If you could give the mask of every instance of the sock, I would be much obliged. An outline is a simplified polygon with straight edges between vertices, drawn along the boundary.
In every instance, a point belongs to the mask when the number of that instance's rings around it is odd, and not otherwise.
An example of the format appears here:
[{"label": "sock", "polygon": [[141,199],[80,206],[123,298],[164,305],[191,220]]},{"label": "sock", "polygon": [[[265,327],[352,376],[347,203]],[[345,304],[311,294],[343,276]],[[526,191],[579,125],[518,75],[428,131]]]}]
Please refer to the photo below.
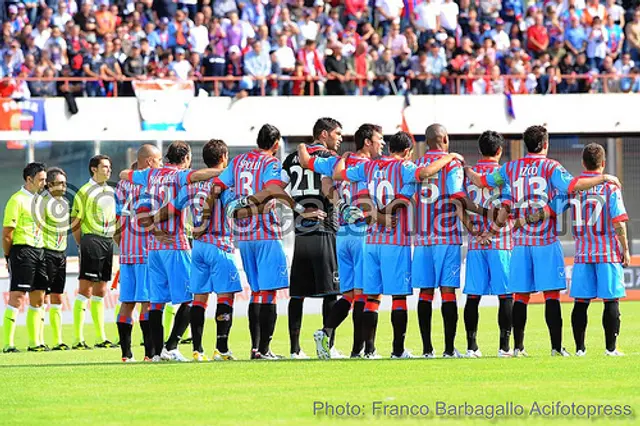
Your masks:
[{"label": "sock", "polygon": [[103,297],[93,296],[91,298],[91,314],[94,325],[95,332],[96,336],[96,342],[102,342],[107,340],[105,332],[104,323],[104,302]]},{"label": "sock", "polygon": [[545,318],[549,331],[552,349],[559,351],[562,349],[562,320],[561,307],[559,299],[560,296],[559,291],[544,291],[545,301]]},{"label": "sock", "polygon": [[39,319],[38,332],[37,339],[38,345],[40,345],[44,346],[45,344],[44,333],[45,325],[46,309],[44,305],[40,307],[39,315]]},{"label": "sock", "polygon": [[335,329],[345,320],[348,315],[352,305],[352,299],[345,296],[339,300],[334,303],[332,308],[324,324],[324,330],[327,335],[332,338]]},{"label": "sock", "polygon": [[62,326],[61,311],[62,305],[50,305],[49,314],[49,318],[52,331],[53,341],[55,346],[59,345],[63,343],[62,334]]},{"label": "sock", "polygon": [[216,323],[217,329],[216,348],[220,353],[225,353],[229,352],[228,344],[228,340],[233,318],[233,303],[234,299],[231,297],[219,297],[216,309]]},{"label": "sock", "polygon": [[193,301],[190,311],[190,324],[192,331],[192,343],[193,351],[203,353],[204,351],[202,344],[203,331],[205,322],[205,316],[207,307],[206,303],[195,301]]},{"label": "sock", "polygon": [[257,351],[258,347],[260,338],[260,324],[259,320],[260,304],[261,297],[259,292],[252,292],[250,301],[248,309],[248,321],[251,339],[251,349]]},{"label": "sock", "polygon": [[358,355],[363,351],[364,347],[364,339],[362,329],[362,320],[364,309],[366,302],[366,296],[359,294],[361,295],[356,295],[353,307],[353,338],[352,355]]},{"label": "sock", "polygon": [[467,339],[467,349],[474,351],[478,350],[477,339],[477,332],[479,317],[479,304],[482,296],[474,295],[468,295],[466,301],[464,311],[464,320]]},{"label": "sock", "polygon": [[577,352],[578,350],[586,351],[585,340],[587,324],[587,312],[590,301],[586,299],[575,299],[571,317],[572,328]]},{"label": "sock", "polygon": [[423,346],[423,354],[431,353],[434,351],[432,343],[431,334],[432,310],[433,295],[431,294],[420,292],[417,309],[419,325]]},{"label": "sock", "polygon": [[260,324],[260,335],[259,352],[262,354],[267,354],[270,350],[270,344],[275,328],[277,317],[276,304],[276,291],[263,291],[261,295],[262,301],[260,308],[259,320]]},{"label": "sock", "polygon": [[78,294],[74,302],[74,311],[73,315],[74,319],[74,337],[75,343],[85,342],[84,335],[84,326],[87,304],[88,299],[84,295]]},{"label": "sock", "polygon": [[445,353],[452,354],[455,349],[455,340],[458,317],[458,313],[455,293],[441,293],[442,301],[441,312],[444,325],[445,349]]},{"label": "sock", "polygon": [[527,308],[529,300],[529,294],[525,293],[515,293],[512,313],[514,344],[514,348],[521,351],[524,350],[524,339],[527,316]]},{"label": "sock", "polygon": [[28,335],[29,343],[29,347],[34,347],[38,346],[38,341],[37,341],[40,324],[39,316],[40,312],[40,308],[29,306],[27,313],[26,320],[26,324]]},{"label": "sock", "polygon": [[131,349],[131,337],[133,325],[132,324],[133,321],[131,317],[120,315],[119,314],[117,322],[117,326],[121,350],[122,358],[132,358],[133,356]]},{"label": "sock", "polygon": [[[174,306],[170,303],[165,305],[163,320],[164,337],[164,341],[166,341],[169,339],[169,336],[173,328],[176,310]],[[163,341],[163,347],[164,343]]]},{"label": "sock", "polygon": [[12,306],[7,305],[5,311],[3,323],[4,337],[4,348],[15,346],[14,340],[16,324],[16,320],[18,315],[18,309]]},{"label": "sock", "polygon": [[166,349],[169,351],[176,349],[182,336],[189,325],[190,317],[190,303],[182,303],[178,309],[175,315],[173,327],[170,335],[166,343]]},{"label": "sock", "polygon": [[156,304],[152,303],[150,307],[149,316],[149,321],[151,338],[153,349],[153,356],[160,355],[163,347],[164,347],[163,313],[164,309],[164,304]]},{"label": "sock", "polygon": [[378,320],[378,312],[380,301],[375,299],[367,299],[362,318],[362,331],[365,344],[365,354],[372,354],[376,352],[375,343],[375,339]]},{"label": "sock", "polygon": [[404,352],[404,346],[408,320],[407,305],[406,298],[394,298],[392,304],[391,321],[393,329],[393,342],[392,346],[393,350],[392,355],[401,356]]},{"label": "sock", "polygon": [[620,318],[619,301],[617,300],[605,300],[602,321],[605,333],[606,350],[611,351],[616,350],[617,340],[620,329]]},{"label": "sock", "polygon": [[500,349],[506,352],[510,352],[510,339],[513,323],[512,319],[513,299],[511,295],[501,295],[499,298],[498,321],[500,332]]},{"label": "sock", "polygon": [[290,342],[290,354],[296,354],[300,352],[300,336],[303,314],[303,308],[304,298],[298,297],[291,297],[288,306],[288,322]]},{"label": "sock", "polygon": [[[322,312],[323,316],[323,324],[326,324],[333,308],[337,301],[337,295],[330,295],[323,298]],[[331,349],[334,345],[335,339],[335,333],[333,332],[329,338],[329,346]]]},{"label": "sock", "polygon": [[149,311],[145,314],[140,314],[139,320],[139,324],[142,334],[145,351],[145,357],[152,358],[154,355],[154,345],[152,336],[151,331],[151,327],[149,317]]}]

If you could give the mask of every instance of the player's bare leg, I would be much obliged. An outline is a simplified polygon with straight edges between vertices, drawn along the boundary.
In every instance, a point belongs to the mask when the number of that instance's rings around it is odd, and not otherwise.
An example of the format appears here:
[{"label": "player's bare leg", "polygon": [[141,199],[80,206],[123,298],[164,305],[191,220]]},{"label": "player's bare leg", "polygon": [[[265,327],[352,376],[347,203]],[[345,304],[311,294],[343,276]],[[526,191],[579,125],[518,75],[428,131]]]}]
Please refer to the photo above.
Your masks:
[{"label": "player's bare leg", "polygon": [[216,311],[216,347],[213,358],[215,360],[236,360],[229,348],[228,344],[228,340],[233,319],[233,313],[234,293],[222,293],[218,295]]},{"label": "player's bare leg", "polygon": [[514,349],[514,357],[523,356],[528,356],[524,348],[524,342],[525,330],[527,319],[527,311],[530,295],[529,293],[516,293],[514,296],[514,300],[512,313],[513,323]]},{"label": "player's bare leg", "polygon": [[202,344],[203,333],[205,321],[207,305],[208,305],[209,293],[203,294],[194,294],[194,299],[190,311],[190,322],[192,333],[193,359],[197,361],[204,361],[208,360],[204,354],[204,350]]},{"label": "player's bare leg", "polygon": [[432,305],[434,294],[434,289],[430,288],[420,290],[417,312],[420,330],[423,346],[422,356],[426,358],[435,358],[434,349],[432,343],[431,329],[432,317]]},{"label": "player's bare leg", "polygon": [[367,295],[367,300],[363,314],[363,334],[365,342],[365,351],[364,358],[371,359],[381,358],[376,351],[375,343],[378,321],[378,312],[382,295]]}]

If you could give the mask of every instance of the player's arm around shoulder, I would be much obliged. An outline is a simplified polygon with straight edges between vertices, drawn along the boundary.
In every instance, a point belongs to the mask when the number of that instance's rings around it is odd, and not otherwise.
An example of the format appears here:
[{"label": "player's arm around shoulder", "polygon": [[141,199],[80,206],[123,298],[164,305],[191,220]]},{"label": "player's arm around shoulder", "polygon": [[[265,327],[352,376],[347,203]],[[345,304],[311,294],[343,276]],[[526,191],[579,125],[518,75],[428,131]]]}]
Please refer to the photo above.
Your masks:
[{"label": "player's arm around shoulder", "polygon": [[425,166],[418,167],[417,172],[417,180],[421,181],[427,179],[432,176],[439,172],[444,168],[452,163],[462,166],[464,163],[464,157],[459,154],[455,153],[449,153],[436,160]]}]

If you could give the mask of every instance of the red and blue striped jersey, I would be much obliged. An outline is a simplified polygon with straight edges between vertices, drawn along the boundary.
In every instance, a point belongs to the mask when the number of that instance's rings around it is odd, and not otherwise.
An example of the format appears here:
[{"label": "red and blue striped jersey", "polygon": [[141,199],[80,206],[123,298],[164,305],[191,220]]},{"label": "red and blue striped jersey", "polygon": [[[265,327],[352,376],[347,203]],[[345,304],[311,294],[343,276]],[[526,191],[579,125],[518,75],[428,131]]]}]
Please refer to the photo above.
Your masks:
[{"label": "red and blue striped jersey", "polygon": [[135,209],[139,202],[144,188],[142,185],[137,185],[125,180],[120,180],[117,185],[115,190],[116,206],[116,215],[120,227],[119,264],[139,264],[146,263],[147,249],[149,234],[144,228],[140,226],[135,216]]},{"label": "red and blue striped jersey", "polygon": [[[146,187],[136,212],[148,212],[154,214],[166,205],[170,205],[181,189],[190,183],[190,177],[193,171],[186,169],[181,169],[171,166],[165,166],[161,168],[132,171],[129,180],[134,183]],[[172,236],[172,243],[163,243],[157,240],[152,233],[149,237],[148,250],[186,250],[190,249],[186,234],[185,222],[182,214],[172,211],[167,221],[156,224],[159,229]]]},{"label": "red and blue striped jersey", "polygon": [[[215,180],[215,184],[225,189],[230,187],[240,197],[252,195],[273,184],[278,185],[284,188],[286,184],[282,177],[282,167],[280,162],[277,158],[258,149],[236,156],[225,170]],[[234,236],[240,241],[269,240],[278,240],[282,238],[281,225],[274,208],[269,208],[265,213],[242,219],[235,219]],[[271,204],[275,208],[275,199]]]},{"label": "red and blue striped jersey", "polygon": [[[417,206],[416,213],[416,234],[414,240],[415,246],[436,245],[462,245],[462,234],[460,221],[456,214],[456,209],[451,200],[457,198],[461,198],[466,195],[463,188],[464,173],[462,165],[457,159],[448,164],[437,173],[418,185],[416,192],[416,202]],[[448,154],[442,151],[431,150],[415,162],[419,167],[426,166]]]},{"label": "red and blue striped jersey", "polygon": [[[610,183],[604,183],[587,190],[574,193],[554,199],[553,206],[553,211],[558,214],[569,209],[571,210],[573,236],[575,241],[575,263],[620,263],[623,259],[623,251],[615,231],[614,224],[618,222],[625,222],[629,220],[624,204],[620,188]],[[600,173],[584,171],[580,177],[587,178],[597,176]]]},{"label": "red and blue striped jersey", "polygon": [[190,184],[182,188],[177,197],[172,203],[176,210],[181,210],[185,213],[190,211],[193,221],[193,228],[194,232],[204,227],[205,232],[198,240],[206,243],[213,244],[228,252],[233,252],[234,248],[231,237],[232,235],[231,220],[227,217],[225,209],[228,204],[234,200],[235,196],[232,190],[226,190],[221,193],[214,204],[214,208],[209,219],[205,222],[203,218],[204,209],[214,183],[214,179]]},{"label": "red and blue striped jersey", "polygon": [[[495,172],[482,176],[483,185],[493,188],[509,184],[511,191],[513,204],[512,209],[515,218],[524,217],[541,209],[550,210],[549,202],[557,194],[566,194],[572,191],[577,179],[573,178],[559,162],[538,154],[529,154],[523,158],[505,163]],[[557,241],[557,222],[554,214],[548,218],[535,224],[527,224],[513,232],[514,246],[540,246],[552,244]]]},{"label": "red and blue striped jersey", "polygon": [[[465,189],[470,200],[484,208],[488,208],[492,205],[499,207],[502,202],[510,203],[511,199],[511,193],[510,186],[506,185],[498,188],[480,188],[476,186],[467,178],[465,178]],[[490,244],[481,245],[477,241],[476,237],[469,236],[468,250],[474,250],[488,249],[499,250],[511,250],[513,247],[513,241],[510,226],[505,226],[501,230],[492,240]],[[476,172],[482,174],[490,174],[496,171],[500,167],[500,163],[490,160],[480,159],[472,169]],[[487,232],[491,229],[491,221],[486,217],[469,212],[471,221],[481,234]]]},{"label": "red and blue striped jersey", "polygon": [[[415,185],[418,179],[419,169],[414,163],[387,157],[365,162],[361,162],[352,167],[345,170],[344,179],[353,182],[361,182],[366,184],[369,195],[379,210],[396,198],[403,198],[409,200],[415,192]],[[366,243],[371,244],[378,244],[407,246],[411,245],[410,231],[409,209],[403,208],[396,211],[397,219],[397,225],[393,229],[374,223],[368,226]]]}]

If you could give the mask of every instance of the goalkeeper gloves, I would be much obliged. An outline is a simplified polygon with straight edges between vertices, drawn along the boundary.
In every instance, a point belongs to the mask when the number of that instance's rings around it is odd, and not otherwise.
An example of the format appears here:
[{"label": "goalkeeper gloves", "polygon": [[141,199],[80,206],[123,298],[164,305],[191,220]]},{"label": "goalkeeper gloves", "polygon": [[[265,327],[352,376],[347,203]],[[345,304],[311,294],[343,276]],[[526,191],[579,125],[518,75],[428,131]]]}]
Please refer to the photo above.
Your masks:
[{"label": "goalkeeper gloves", "polygon": [[336,208],[344,221],[348,224],[352,224],[362,220],[364,220],[364,213],[359,208],[349,205],[341,200],[336,204]]}]

